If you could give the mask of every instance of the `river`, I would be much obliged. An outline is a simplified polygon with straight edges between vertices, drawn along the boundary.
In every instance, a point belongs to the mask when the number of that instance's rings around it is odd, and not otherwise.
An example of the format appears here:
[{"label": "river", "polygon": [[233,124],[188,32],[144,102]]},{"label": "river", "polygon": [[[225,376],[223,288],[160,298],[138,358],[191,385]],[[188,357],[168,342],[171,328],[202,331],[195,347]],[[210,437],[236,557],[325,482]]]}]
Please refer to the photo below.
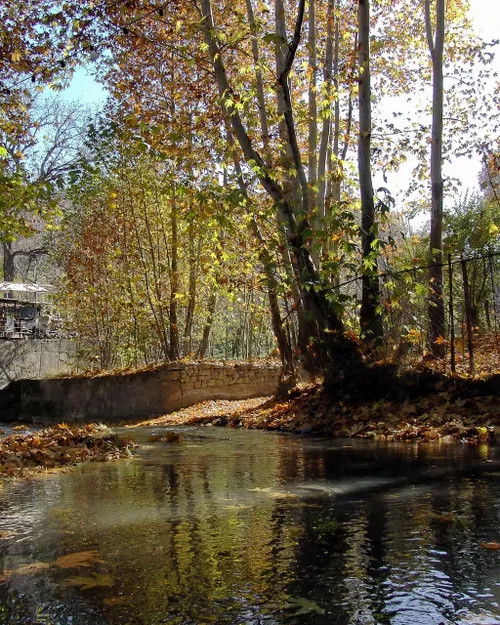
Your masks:
[{"label": "river", "polygon": [[500,624],[500,448],[441,443],[423,445],[303,438],[275,433],[199,427],[182,429],[182,443],[149,442],[152,429],[133,430],[133,435],[142,445],[138,454],[130,460],[82,465],[71,471],[0,485],[0,625],[150,625],[171,624],[376,625]]}]

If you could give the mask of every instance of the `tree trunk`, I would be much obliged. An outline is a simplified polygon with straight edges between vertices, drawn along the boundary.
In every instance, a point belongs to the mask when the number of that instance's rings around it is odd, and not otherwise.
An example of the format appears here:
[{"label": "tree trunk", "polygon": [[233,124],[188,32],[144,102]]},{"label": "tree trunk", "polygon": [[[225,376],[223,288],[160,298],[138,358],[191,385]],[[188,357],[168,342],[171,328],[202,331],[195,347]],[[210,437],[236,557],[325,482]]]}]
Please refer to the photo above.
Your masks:
[{"label": "tree trunk", "polygon": [[260,67],[260,58],[255,20],[252,3],[252,0],[246,0],[247,15],[249,21],[250,29],[252,36],[252,52],[254,63],[256,82],[256,91],[259,110],[259,117],[261,129],[262,140],[264,148],[264,154],[268,157],[268,148],[270,137],[265,105],[265,100],[262,73]]},{"label": "tree trunk", "polygon": [[287,47],[283,70],[278,77],[278,94],[284,105],[283,115],[287,131],[287,145],[293,157],[293,163],[300,185],[300,203],[291,202],[283,188],[268,169],[260,154],[256,150],[238,111],[229,104],[227,96],[233,93],[223,61],[223,55],[216,40],[210,0],[201,0],[201,22],[219,90],[222,105],[231,123],[236,138],[247,162],[252,162],[257,171],[260,182],[286,220],[288,244],[296,262],[299,275],[298,287],[303,301],[307,301],[320,337],[317,348],[329,368],[328,374],[333,381],[343,386],[352,386],[355,379],[359,381],[358,375],[363,368],[362,361],[355,345],[342,335],[343,325],[341,315],[331,307],[316,267],[313,262],[307,245],[308,241],[309,223],[307,217],[309,210],[309,196],[307,180],[301,160],[290,97],[288,78],[300,40],[305,4],[305,0],[300,0],[293,39]]},{"label": "tree trunk", "polygon": [[[309,0],[308,30],[309,76],[308,103],[308,127],[309,132],[308,163],[308,179],[310,198],[310,218],[314,228],[318,226],[318,217],[316,201],[317,195],[316,187],[317,179],[318,156],[317,101],[316,89],[317,85],[316,27],[315,4],[315,0]],[[317,232],[314,232],[311,238],[311,252],[315,265],[319,267],[319,258],[320,258]]]},{"label": "tree trunk", "polygon": [[213,325],[217,300],[217,295],[215,290],[211,293],[207,307],[207,317],[203,332],[202,339],[197,355],[197,358],[204,359],[208,350],[211,330]]},{"label": "tree trunk", "polygon": [[184,356],[190,355],[192,351],[192,331],[196,299],[197,271],[197,262],[196,247],[193,222],[191,222],[188,227],[189,247],[189,259],[190,264],[189,271],[189,279],[188,302],[186,313],[186,317],[184,333]]},{"label": "tree trunk", "polygon": [[12,242],[3,242],[3,275],[4,281],[9,282],[13,282],[15,279],[15,256],[12,249]]},{"label": "tree trunk", "polygon": [[[322,113],[323,118],[321,131],[317,170],[318,190],[317,195],[314,225],[315,230],[319,230],[321,224],[325,217],[326,168],[327,160],[329,151],[331,123],[331,107],[330,100],[332,93],[333,40],[334,0],[328,0],[327,11],[327,26],[324,71],[323,77],[325,86],[325,93],[324,98],[328,103],[323,109]],[[318,254],[321,256],[321,249]]]},{"label": "tree trunk", "polygon": [[342,173],[340,161],[340,153],[339,149],[340,143],[340,105],[339,82],[339,68],[340,38],[339,17],[338,10],[335,19],[335,29],[334,60],[333,66],[334,86],[336,94],[334,111],[333,130],[333,140],[332,153],[330,157],[330,163],[332,163],[332,156],[335,163],[335,168],[333,172],[332,191],[332,201],[337,211],[341,198],[341,189]]},{"label": "tree trunk", "polygon": [[433,35],[430,0],[424,0],[425,9],[426,34],[432,60],[433,86],[432,119],[431,162],[431,187],[432,193],[429,262],[429,346],[434,356],[442,359],[445,355],[444,343],[439,339],[445,335],[445,311],[443,290],[442,253],[443,180],[442,175],[442,145],[443,123],[443,57],[445,26],[445,0],[436,0],[436,16],[435,39]]},{"label": "tree trunk", "polygon": [[359,122],[358,165],[362,213],[362,249],[363,253],[362,284],[362,298],[360,318],[361,329],[366,341],[372,343],[380,341],[383,335],[382,319],[378,310],[380,302],[380,292],[379,279],[377,273],[377,259],[373,244],[376,238],[376,231],[374,196],[371,169],[371,115],[370,54],[370,0],[359,0],[358,11],[359,35]]},{"label": "tree trunk", "polygon": [[177,297],[179,289],[178,249],[178,209],[175,195],[176,191],[174,182],[173,189],[173,193],[171,215],[171,235],[172,239],[171,244],[172,248],[171,255],[171,287],[169,311],[170,329],[170,360],[179,360],[179,334],[177,308]]}]

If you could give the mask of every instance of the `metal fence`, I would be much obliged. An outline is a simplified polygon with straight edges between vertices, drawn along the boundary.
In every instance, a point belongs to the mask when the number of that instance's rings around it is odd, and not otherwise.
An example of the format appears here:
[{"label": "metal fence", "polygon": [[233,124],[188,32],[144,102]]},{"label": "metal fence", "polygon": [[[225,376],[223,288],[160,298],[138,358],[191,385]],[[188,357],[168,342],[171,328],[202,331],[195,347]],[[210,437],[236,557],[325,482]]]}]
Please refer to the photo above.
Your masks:
[{"label": "metal fence", "polygon": [[[456,257],[449,255],[442,264],[443,276],[443,295],[446,313],[443,326],[440,330],[438,340],[444,346],[446,357],[439,366],[448,368],[453,373],[469,373],[492,372],[500,368],[500,348],[499,343],[500,321],[500,252],[492,251],[485,253]],[[425,357],[429,350],[429,327],[428,316],[430,287],[428,265],[420,265],[396,271],[389,270],[378,274],[380,283],[380,306],[384,327],[384,356],[397,362],[406,361],[411,362]],[[335,289],[349,297],[354,304],[348,307],[348,325],[359,331],[359,315],[361,295],[361,275],[341,282]]]}]

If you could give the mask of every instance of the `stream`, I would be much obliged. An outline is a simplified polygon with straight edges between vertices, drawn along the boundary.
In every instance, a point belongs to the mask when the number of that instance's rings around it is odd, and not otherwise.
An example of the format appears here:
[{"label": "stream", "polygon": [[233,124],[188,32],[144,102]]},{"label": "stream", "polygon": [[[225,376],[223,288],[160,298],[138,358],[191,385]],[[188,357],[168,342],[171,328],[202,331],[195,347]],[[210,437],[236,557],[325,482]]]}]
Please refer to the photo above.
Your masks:
[{"label": "stream", "polygon": [[0,484],[0,625],[200,625],[204,624],[343,625],[489,625],[500,624],[500,448],[459,444],[412,444],[306,438],[267,432],[200,427],[173,428],[185,437],[181,443],[149,442],[153,433],[162,434],[163,428],[126,430],[142,447],[131,460],[82,465],[71,471]]}]

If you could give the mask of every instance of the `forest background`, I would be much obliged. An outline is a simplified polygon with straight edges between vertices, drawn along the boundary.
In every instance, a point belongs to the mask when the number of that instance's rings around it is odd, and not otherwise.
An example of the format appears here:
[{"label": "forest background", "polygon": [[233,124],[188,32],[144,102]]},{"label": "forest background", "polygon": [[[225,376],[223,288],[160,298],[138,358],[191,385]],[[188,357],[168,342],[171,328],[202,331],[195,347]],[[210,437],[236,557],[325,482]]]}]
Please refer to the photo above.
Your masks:
[{"label": "forest background", "polygon": [[[297,363],[312,371],[324,370],[331,381],[345,380],[376,359],[403,361],[431,355],[441,368],[457,367],[468,346],[467,369],[474,369],[473,342],[494,346],[482,368],[496,369],[490,354],[498,355],[499,181],[497,44],[475,34],[466,0],[347,1],[340,0],[258,3],[167,2],[57,3],[33,0],[2,7],[1,124],[1,205],[4,278],[57,282],[57,307],[68,332],[78,335],[87,358],[99,368],[126,367],[182,358],[256,358],[280,353],[286,379],[294,381]],[[90,67],[105,89],[106,101],[98,112],[62,98],[62,91],[80,66]],[[478,190],[464,193],[459,172],[441,167],[472,155],[481,165]]]}]

